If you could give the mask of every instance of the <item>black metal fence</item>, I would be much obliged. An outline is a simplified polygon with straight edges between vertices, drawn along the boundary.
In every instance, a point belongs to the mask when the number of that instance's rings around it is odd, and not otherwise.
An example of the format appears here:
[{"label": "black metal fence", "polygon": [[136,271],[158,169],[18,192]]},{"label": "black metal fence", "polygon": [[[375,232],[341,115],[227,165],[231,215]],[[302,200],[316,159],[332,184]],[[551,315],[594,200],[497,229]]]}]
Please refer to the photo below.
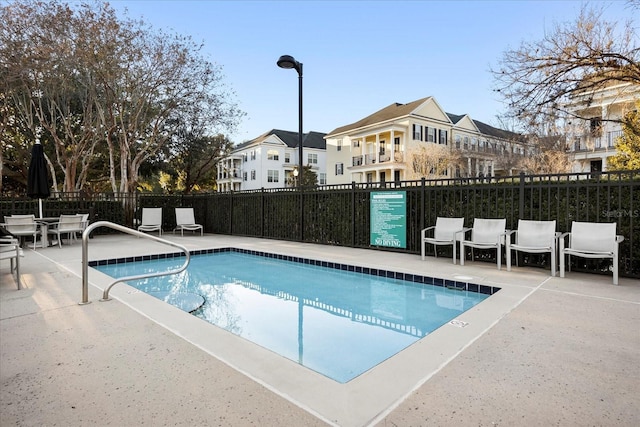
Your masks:
[{"label": "black metal fence", "polygon": [[[640,277],[640,171],[626,172],[605,172],[597,174],[522,175],[510,177],[407,181],[379,183],[356,183],[307,189],[301,192],[296,189],[266,189],[242,192],[185,195],[139,194],[123,196],[103,193],[90,196],[72,193],[58,194],[44,202],[44,216],[54,216],[64,213],[90,212],[92,221],[105,220],[128,226],[135,225],[142,207],[163,207],[163,227],[170,231],[175,225],[175,207],[189,206],[194,208],[196,219],[203,224],[207,233],[236,235],[363,248],[370,248],[370,197],[372,191],[399,190],[406,191],[407,211],[407,248],[399,250],[417,255],[420,251],[420,230],[434,224],[438,216],[465,216],[465,226],[472,227],[474,218],[506,218],[509,230],[517,228],[518,219],[557,220],[557,231],[570,231],[572,221],[601,222],[617,222],[617,232],[626,238],[620,245],[620,276]],[[0,199],[1,215],[37,212],[37,201],[25,199]],[[607,273],[610,262],[572,257],[573,269]],[[549,261],[542,255],[525,256],[520,260],[526,264],[544,266]],[[480,252],[478,258],[490,258],[493,254]]]}]

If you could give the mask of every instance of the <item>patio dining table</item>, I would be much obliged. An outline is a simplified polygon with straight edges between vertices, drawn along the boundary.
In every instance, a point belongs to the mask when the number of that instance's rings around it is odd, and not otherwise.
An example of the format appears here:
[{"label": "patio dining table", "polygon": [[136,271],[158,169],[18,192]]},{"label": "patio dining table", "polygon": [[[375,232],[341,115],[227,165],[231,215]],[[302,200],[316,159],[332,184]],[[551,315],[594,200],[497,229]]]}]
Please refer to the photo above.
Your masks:
[{"label": "patio dining table", "polygon": [[55,217],[44,217],[35,219],[40,225],[41,233],[41,237],[42,247],[46,247],[51,246],[52,242],[49,241],[48,234],[48,229],[51,224],[56,224],[60,219],[59,215]]}]

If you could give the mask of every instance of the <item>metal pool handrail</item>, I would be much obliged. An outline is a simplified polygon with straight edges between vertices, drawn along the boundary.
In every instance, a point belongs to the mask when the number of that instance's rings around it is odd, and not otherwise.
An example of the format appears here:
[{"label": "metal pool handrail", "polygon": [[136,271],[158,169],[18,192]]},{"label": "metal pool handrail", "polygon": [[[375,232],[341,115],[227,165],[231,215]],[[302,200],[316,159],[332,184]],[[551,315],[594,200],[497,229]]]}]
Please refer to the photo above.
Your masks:
[{"label": "metal pool handrail", "polygon": [[188,250],[185,246],[160,238],[117,224],[107,221],[98,221],[88,226],[82,234],[82,300],[79,305],[89,304],[88,297],[88,242],[90,232],[97,228],[102,226],[114,229],[129,234],[149,239],[175,247],[185,253],[186,257],[185,263],[178,269],[163,272],[151,273],[122,277],[111,283],[103,292],[103,297],[100,301],[109,301],[109,290],[117,283],[132,280],[175,274],[179,273],[185,270],[189,264],[190,260],[190,254]]}]

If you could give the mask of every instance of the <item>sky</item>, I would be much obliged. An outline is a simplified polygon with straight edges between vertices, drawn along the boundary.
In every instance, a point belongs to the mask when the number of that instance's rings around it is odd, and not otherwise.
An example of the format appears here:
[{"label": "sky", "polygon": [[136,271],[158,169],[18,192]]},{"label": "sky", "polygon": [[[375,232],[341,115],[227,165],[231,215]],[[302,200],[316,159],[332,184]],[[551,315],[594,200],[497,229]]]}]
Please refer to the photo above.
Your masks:
[{"label": "sky", "polygon": [[[361,119],[393,103],[407,103],[432,95],[447,113],[469,114],[471,118],[500,128],[497,116],[504,112],[503,100],[493,91],[494,80],[490,70],[497,69],[504,51],[518,48],[523,41],[536,41],[556,25],[575,20],[584,2],[571,0],[435,1],[420,0],[406,1],[327,1],[211,0],[187,1],[111,0],[110,3],[121,16],[143,19],[153,27],[192,37],[194,41],[203,43],[202,55],[222,68],[224,82],[234,94],[234,101],[246,115],[233,133],[228,134],[232,142],[239,143],[255,138],[272,129],[298,131],[298,75],[296,71],[279,68],[275,63],[281,55],[290,55],[303,64],[303,131],[328,132]],[[591,6],[605,7],[605,19],[621,22],[629,17],[633,10],[622,0],[589,2]]]}]

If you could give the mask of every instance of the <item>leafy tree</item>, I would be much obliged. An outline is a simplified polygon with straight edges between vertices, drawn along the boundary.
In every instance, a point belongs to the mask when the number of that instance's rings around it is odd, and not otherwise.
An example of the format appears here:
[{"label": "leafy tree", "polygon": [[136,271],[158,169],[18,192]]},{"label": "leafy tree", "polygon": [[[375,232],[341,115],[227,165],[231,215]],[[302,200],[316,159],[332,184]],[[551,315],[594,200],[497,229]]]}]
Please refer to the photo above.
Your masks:
[{"label": "leafy tree", "polygon": [[640,99],[636,103],[636,109],[627,113],[624,117],[622,126],[623,130],[623,134],[617,140],[615,145],[617,152],[615,155],[608,157],[608,169],[613,170],[640,170]]},{"label": "leafy tree", "polygon": [[[540,40],[529,42],[522,42],[518,48],[504,52],[498,69],[492,71],[496,80],[496,89],[504,98],[508,105],[508,114],[527,123],[542,122],[569,114],[564,105],[573,96],[604,88],[614,83],[625,83],[640,84],[640,50],[636,29],[632,20],[626,22],[619,28],[616,23],[606,21],[603,17],[603,9],[592,8],[586,5],[575,21],[556,25]],[[628,2],[630,8],[639,9],[640,1]]]},{"label": "leafy tree", "polygon": [[215,188],[215,182],[218,162],[229,153],[233,145],[229,139],[221,134],[214,136],[196,136],[192,134],[188,134],[183,136],[178,143],[174,144],[174,153],[170,164],[177,179],[176,185],[183,193],[188,194],[195,190],[211,190]]},{"label": "leafy tree", "polygon": [[[45,139],[53,144],[44,150],[53,155],[53,164],[64,177],[63,189],[67,191],[83,187],[88,179],[100,179],[91,175],[94,164],[109,168],[105,170],[113,192],[131,192],[136,190],[141,168],[156,157],[173,138],[182,116],[200,117],[210,131],[232,129],[243,115],[231,100],[233,95],[225,86],[220,68],[200,55],[202,47],[188,38],[155,30],[141,21],[118,17],[108,3],[68,4],[58,1],[17,0],[0,7],[0,68],[3,74],[0,111],[10,111],[24,129],[17,129],[10,123],[14,133],[25,132],[24,140]],[[1,129],[3,136],[8,132],[6,122]]]},{"label": "leafy tree", "polygon": [[55,3],[33,2],[15,2],[1,8],[0,59],[5,71],[3,82],[4,102],[10,105],[16,120],[23,124],[26,138],[31,146],[35,140],[45,139],[53,144],[47,146],[47,152],[53,155],[53,162],[63,174],[63,191],[77,190],[88,173],[92,151],[98,141],[96,131],[98,124],[91,92],[88,88],[92,79],[92,74],[86,70],[83,46],[84,23],[92,18],[86,8],[81,8],[76,15],[67,5]]}]

